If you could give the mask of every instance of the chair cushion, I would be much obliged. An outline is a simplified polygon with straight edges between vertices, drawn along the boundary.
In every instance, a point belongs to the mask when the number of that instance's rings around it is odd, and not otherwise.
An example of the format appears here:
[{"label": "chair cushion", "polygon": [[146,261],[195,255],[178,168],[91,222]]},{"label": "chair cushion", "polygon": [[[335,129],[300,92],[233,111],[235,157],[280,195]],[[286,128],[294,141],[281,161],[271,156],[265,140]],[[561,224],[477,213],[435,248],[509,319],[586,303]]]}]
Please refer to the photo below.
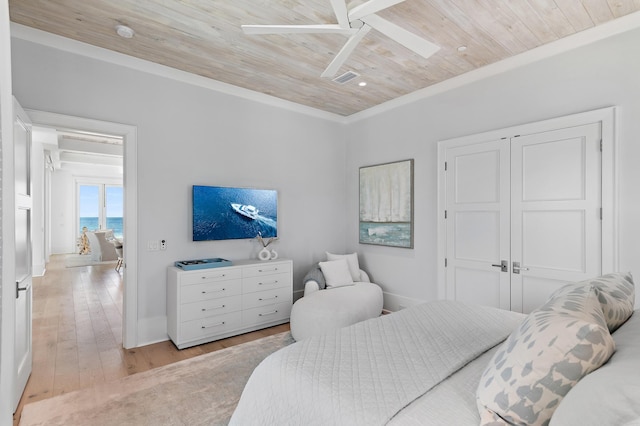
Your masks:
[{"label": "chair cushion", "polygon": [[313,336],[323,334],[335,329],[351,325],[361,321],[379,316],[383,306],[383,296],[381,288],[377,285],[372,283],[358,282],[353,285],[335,288],[328,288],[324,290],[315,292],[296,301],[292,308],[290,319],[291,333],[295,340],[299,340]]}]

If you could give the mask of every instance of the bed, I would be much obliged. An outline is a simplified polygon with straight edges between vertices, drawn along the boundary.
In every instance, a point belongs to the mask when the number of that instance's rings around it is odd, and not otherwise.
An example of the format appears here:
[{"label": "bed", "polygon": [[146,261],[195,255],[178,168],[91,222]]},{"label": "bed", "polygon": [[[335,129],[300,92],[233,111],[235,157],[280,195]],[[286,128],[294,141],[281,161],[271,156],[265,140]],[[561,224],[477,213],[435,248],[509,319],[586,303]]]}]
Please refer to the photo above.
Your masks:
[{"label": "bed", "polygon": [[[430,302],[297,342],[269,356],[255,369],[246,386],[229,424],[236,425],[421,425],[536,424],[567,425],[640,424],[640,314],[633,311],[634,290],[630,274],[612,274],[595,280],[568,285],[556,292],[545,305],[528,315],[452,301]],[[535,379],[535,385],[528,387],[526,381]]]}]

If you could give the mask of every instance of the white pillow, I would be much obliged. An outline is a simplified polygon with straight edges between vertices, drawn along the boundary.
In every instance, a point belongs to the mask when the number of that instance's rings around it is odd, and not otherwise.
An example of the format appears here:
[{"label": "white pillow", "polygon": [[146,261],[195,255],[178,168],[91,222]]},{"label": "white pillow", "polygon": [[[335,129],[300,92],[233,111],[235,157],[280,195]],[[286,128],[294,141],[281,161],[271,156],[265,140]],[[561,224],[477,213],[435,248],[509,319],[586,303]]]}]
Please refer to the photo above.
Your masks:
[{"label": "white pillow", "polygon": [[358,260],[357,253],[348,254],[344,255],[333,254],[326,251],[327,259],[328,261],[332,261],[341,259],[345,259],[348,264],[348,268],[352,278],[353,282],[360,282],[361,280],[360,269]]},{"label": "white pillow", "polygon": [[341,259],[325,262],[319,262],[319,265],[325,278],[327,288],[338,287],[348,285],[352,285],[353,281],[349,269],[348,264],[346,259]]}]

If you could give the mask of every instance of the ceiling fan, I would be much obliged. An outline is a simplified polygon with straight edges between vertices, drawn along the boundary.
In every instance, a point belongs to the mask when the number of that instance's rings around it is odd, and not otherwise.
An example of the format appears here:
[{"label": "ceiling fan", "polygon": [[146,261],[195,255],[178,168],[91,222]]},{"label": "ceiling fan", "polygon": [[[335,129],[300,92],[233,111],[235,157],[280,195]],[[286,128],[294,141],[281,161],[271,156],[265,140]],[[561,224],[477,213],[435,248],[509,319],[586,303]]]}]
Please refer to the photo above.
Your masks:
[{"label": "ceiling fan", "polygon": [[242,25],[243,31],[247,34],[275,34],[298,33],[336,33],[348,35],[349,39],[321,75],[321,77],[333,77],[354,50],[361,39],[373,28],[423,57],[428,58],[440,49],[438,46],[380,17],[375,13],[406,0],[370,0],[348,11],[345,0],[330,0],[333,9],[339,24],[299,25]]}]

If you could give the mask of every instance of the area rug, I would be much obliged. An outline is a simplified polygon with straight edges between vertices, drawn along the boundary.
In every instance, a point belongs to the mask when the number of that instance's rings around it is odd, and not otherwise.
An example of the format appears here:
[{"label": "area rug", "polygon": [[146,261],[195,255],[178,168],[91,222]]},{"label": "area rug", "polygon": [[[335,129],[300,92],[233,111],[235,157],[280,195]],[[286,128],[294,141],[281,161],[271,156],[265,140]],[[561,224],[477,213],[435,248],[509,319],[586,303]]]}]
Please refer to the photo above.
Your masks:
[{"label": "area rug", "polygon": [[67,254],[65,257],[65,267],[68,268],[76,267],[97,265],[104,264],[114,264],[118,261],[116,260],[101,262],[93,261],[90,255],[82,255],[73,253],[75,254]]},{"label": "area rug", "polygon": [[91,388],[77,391],[25,405],[19,425],[29,426],[34,425],[98,425],[102,426],[145,425],[226,425],[235,409],[245,384],[256,366],[268,355],[294,342],[289,331],[274,335],[126,377]]}]

